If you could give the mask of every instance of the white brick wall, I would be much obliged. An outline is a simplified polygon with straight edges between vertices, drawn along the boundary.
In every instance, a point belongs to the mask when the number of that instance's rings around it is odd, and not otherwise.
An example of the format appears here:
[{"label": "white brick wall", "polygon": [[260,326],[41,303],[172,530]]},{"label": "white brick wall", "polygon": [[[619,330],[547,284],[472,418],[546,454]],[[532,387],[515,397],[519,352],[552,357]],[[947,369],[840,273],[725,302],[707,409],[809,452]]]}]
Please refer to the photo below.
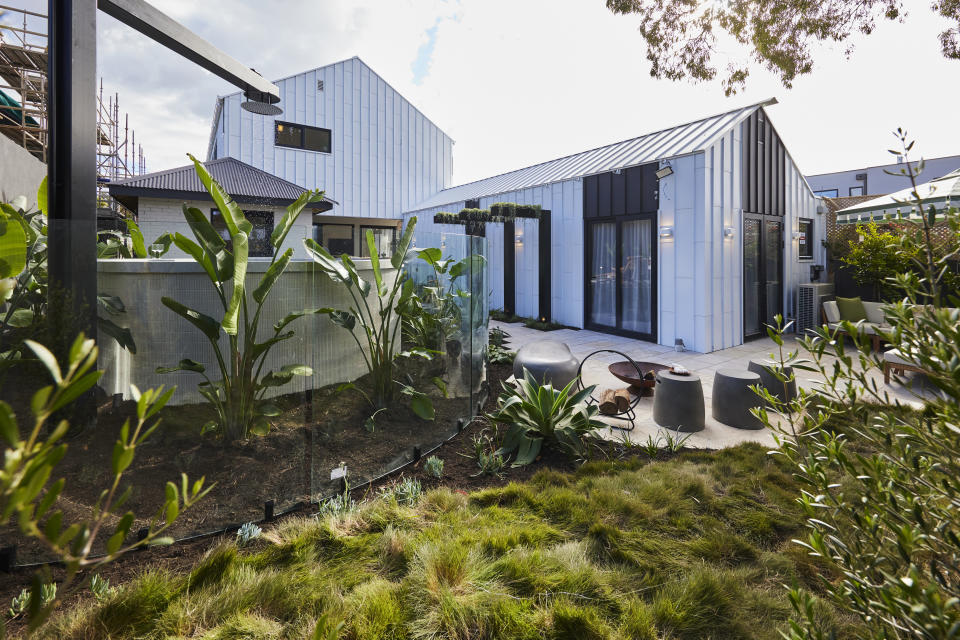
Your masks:
[{"label": "white brick wall", "polygon": [[[138,210],[139,225],[148,246],[157,238],[165,233],[180,233],[190,239],[195,239],[185,220],[182,209],[183,205],[197,208],[208,216],[214,207],[212,201],[185,201],[168,199],[140,198]],[[303,238],[312,238],[312,214],[308,209],[301,213],[287,237],[282,249],[293,248],[295,259],[309,259],[303,245]],[[269,207],[239,204],[244,210],[274,211],[274,226],[278,224],[285,210],[283,207]],[[164,258],[188,258],[187,254],[173,246]]]}]

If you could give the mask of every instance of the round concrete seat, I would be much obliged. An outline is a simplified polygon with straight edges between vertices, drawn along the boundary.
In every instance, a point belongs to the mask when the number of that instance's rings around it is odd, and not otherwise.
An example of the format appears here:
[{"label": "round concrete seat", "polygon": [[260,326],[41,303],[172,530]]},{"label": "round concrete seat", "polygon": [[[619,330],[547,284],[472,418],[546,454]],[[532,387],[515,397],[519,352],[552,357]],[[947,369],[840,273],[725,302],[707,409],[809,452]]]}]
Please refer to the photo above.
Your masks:
[{"label": "round concrete seat", "polygon": [[761,375],[755,372],[730,369],[720,369],[715,374],[712,393],[712,414],[714,419],[729,426],[744,429],[759,429],[763,427],[762,422],[750,412],[750,409],[762,405],[762,399],[749,387],[761,384]]},{"label": "round concrete seat", "polygon": [[[788,383],[787,392],[785,396],[784,391],[784,383],[779,380],[768,368],[778,364],[768,360],[751,360],[748,366],[749,371],[759,374],[760,378],[760,384],[769,391],[771,395],[784,402],[790,402],[796,397],[796,381],[795,379]],[[782,372],[785,376],[790,377],[793,372],[792,367],[784,366]]]},{"label": "round concrete seat", "polygon": [[665,370],[656,374],[653,415],[655,421],[658,425],[685,432],[701,431],[705,425],[705,411],[703,391],[700,378],[694,374],[686,375],[677,375]]},{"label": "round concrete seat", "polygon": [[550,383],[556,388],[563,388],[577,377],[579,361],[571,352],[568,346],[564,343],[553,340],[539,340],[525,345],[519,349],[514,360],[513,367],[514,377],[519,380],[523,378],[523,370],[527,369],[540,384]]}]

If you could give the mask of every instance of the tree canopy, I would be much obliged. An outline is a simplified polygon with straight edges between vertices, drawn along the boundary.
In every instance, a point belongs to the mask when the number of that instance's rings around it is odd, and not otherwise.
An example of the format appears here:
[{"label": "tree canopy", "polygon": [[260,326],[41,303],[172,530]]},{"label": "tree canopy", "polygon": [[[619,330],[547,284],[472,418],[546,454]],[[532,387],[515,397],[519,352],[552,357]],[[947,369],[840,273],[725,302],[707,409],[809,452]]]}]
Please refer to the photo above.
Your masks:
[{"label": "tree canopy", "polygon": [[[751,63],[760,64],[779,77],[785,87],[790,88],[796,77],[810,72],[813,68],[812,46],[823,41],[845,42],[855,33],[871,34],[879,20],[903,21],[907,16],[903,0],[606,0],[607,8],[616,14],[640,16],[639,30],[647,44],[647,58],[652,64],[650,73],[654,78],[705,80],[717,78],[718,70],[714,59],[717,55],[718,32],[724,32],[751,50],[747,60],[730,60],[722,80],[726,95],[734,94],[745,85]],[[939,34],[940,49],[946,58],[960,59],[960,0],[929,0],[931,10],[957,24]],[[922,10],[916,0],[909,0],[912,7]],[[853,48],[850,44],[845,52],[849,55]]]}]

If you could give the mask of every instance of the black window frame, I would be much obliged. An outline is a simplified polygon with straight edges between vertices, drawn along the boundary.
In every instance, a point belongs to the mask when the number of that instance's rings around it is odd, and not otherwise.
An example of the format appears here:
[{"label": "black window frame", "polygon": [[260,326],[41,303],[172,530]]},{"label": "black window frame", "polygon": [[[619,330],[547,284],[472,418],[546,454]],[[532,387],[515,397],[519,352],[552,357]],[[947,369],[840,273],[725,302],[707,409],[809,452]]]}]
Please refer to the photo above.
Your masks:
[{"label": "black window frame", "polygon": [[370,229],[371,230],[392,230],[393,234],[391,245],[391,253],[396,247],[399,237],[399,231],[397,227],[392,225],[360,225],[360,245],[358,258],[365,259],[371,257],[363,255],[366,248],[366,230]]},{"label": "black window frame", "polygon": [[[798,242],[798,260],[813,260],[814,256],[814,227],[815,221],[811,218],[798,218],[798,232],[802,235]],[[804,225],[808,225],[808,230],[804,232]],[[806,247],[807,253],[804,255],[804,247]],[[806,233],[805,242],[802,234]]]},{"label": "black window frame", "polygon": [[[275,227],[276,221],[274,210],[244,210],[243,214],[256,230],[259,226],[266,229],[266,239],[262,242],[251,237],[248,248],[248,257],[273,257],[273,248],[270,239]],[[215,231],[226,241],[228,249],[232,252],[232,241],[228,236],[226,224],[218,208],[211,208],[209,220]]]},{"label": "black window frame", "polygon": [[[274,145],[278,147],[289,148],[328,154],[332,153],[332,130],[320,127],[316,127],[287,121],[275,120],[274,127],[275,131],[274,140]],[[277,141],[277,126],[283,126],[297,128],[300,130],[300,141],[298,145],[281,143]],[[327,146],[326,150],[309,148],[305,145],[308,131],[325,132],[327,137]]]},{"label": "black window frame", "polygon": [[[319,222],[314,224],[316,231],[316,242],[323,247],[330,253],[335,256],[346,255],[353,257],[355,253],[356,241],[356,232],[355,225],[350,223],[332,222]],[[350,229],[350,251],[336,253],[329,248],[324,241],[323,230],[323,226],[328,226],[345,227]]]},{"label": "black window frame", "polygon": [[[848,192],[849,197],[857,196],[861,196],[865,195],[864,185],[858,185],[849,187]],[[856,189],[860,189],[860,193],[855,194],[852,192]]]},{"label": "black window frame", "polygon": [[[839,197],[839,191],[836,187],[832,189],[823,189],[814,191],[814,195],[821,197],[826,197],[835,198]],[[831,192],[834,195],[826,195]]]}]

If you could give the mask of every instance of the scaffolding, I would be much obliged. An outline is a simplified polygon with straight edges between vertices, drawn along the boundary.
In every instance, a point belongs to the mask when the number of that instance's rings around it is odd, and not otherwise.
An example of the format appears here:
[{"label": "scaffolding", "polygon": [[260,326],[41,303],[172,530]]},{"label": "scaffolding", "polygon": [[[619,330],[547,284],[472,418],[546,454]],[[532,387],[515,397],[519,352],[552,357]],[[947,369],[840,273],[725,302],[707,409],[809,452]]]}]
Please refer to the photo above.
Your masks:
[{"label": "scaffolding", "polygon": [[[43,162],[47,163],[47,68],[47,15],[0,4],[0,132]],[[146,173],[146,162],[142,146],[137,144],[135,131],[129,125],[129,115],[120,111],[118,93],[105,96],[102,78],[97,95],[97,188],[98,227],[102,229],[116,228],[121,219],[132,214],[109,197],[108,188],[110,183]]]}]

